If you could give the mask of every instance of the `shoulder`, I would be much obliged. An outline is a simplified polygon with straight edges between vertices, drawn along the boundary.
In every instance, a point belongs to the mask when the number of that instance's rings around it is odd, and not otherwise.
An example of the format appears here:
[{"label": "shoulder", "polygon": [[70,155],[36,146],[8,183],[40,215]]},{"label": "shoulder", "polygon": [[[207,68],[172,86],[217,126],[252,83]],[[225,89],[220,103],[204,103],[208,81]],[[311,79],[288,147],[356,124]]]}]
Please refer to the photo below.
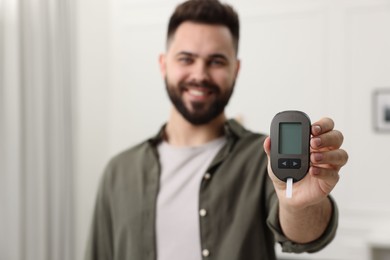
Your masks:
[{"label": "shoulder", "polygon": [[109,165],[122,165],[130,162],[134,162],[146,156],[150,156],[153,152],[154,150],[154,146],[148,141],[150,140],[146,140],[125,150],[112,157],[109,163]]},{"label": "shoulder", "polygon": [[233,136],[236,140],[236,142],[235,149],[244,150],[252,150],[254,149],[258,151],[263,151],[263,143],[267,136],[265,134],[251,131],[246,128],[236,121],[234,120],[230,120],[226,123],[228,135]]},{"label": "shoulder", "polygon": [[136,163],[141,163],[146,160],[151,159],[157,159],[157,146],[161,141],[163,137],[164,133],[165,123],[159,130],[157,134],[123,151],[112,157],[108,165],[112,167],[117,166],[125,166],[130,164],[134,165]]},{"label": "shoulder", "polygon": [[106,167],[103,176],[103,182],[110,183],[110,186],[114,186],[121,185],[126,182],[136,182],[147,171],[151,170],[155,170],[158,166],[158,157],[156,149],[154,145],[148,140],[145,141],[119,153],[111,158]]}]

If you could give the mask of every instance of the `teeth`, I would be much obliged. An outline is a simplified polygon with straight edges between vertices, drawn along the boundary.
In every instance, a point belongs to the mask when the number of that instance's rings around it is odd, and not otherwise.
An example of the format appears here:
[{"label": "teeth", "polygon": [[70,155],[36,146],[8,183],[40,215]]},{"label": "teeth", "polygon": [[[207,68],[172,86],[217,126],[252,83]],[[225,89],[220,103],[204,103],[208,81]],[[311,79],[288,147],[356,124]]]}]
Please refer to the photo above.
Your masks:
[{"label": "teeth", "polygon": [[205,92],[194,89],[190,89],[192,90],[189,90],[189,92],[191,95],[198,96],[205,96],[206,94]]}]

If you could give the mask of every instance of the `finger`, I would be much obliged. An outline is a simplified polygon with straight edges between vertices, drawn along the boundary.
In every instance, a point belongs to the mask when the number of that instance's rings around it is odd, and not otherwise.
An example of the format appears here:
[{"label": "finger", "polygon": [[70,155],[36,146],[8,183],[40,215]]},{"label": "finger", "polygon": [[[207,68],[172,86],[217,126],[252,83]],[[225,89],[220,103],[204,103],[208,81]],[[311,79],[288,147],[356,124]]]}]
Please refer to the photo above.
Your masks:
[{"label": "finger", "polygon": [[269,135],[264,141],[263,146],[265,151],[268,156],[270,156],[271,143]]},{"label": "finger", "polygon": [[340,179],[339,172],[338,170],[334,169],[330,169],[314,167],[309,168],[309,174],[314,177],[320,179],[324,181],[321,185],[321,189],[322,189],[324,193],[329,194],[331,191],[335,186],[339,180]]},{"label": "finger", "polygon": [[311,154],[310,159],[312,164],[315,165],[320,165],[327,164],[337,169],[343,166],[347,163],[348,159],[348,155],[346,151],[342,149],[338,149],[336,150],[324,152],[315,152]]},{"label": "finger", "polygon": [[340,148],[343,142],[344,138],[343,134],[339,131],[337,130],[333,130],[331,131],[323,134],[319,136],[313,137],[310,142],[311,149],[312,148],[318,150],[324,148],[329,148],[329,150],[332,150]]},{"label": "finger", "polygon": [[282,181],[277,178],[273,172],[271,167],[270,164],[271,145],[271,141],[269,136],[264,140],[263,147],[265,152],[266,152],[268,159],[268,173],[270,177],[273,182],[279,189],[283,189],[285,186],[285,182]]},{"label": "finger", "polygon": [[334,126],[334,122],[332,119],[325,117],[321,119],[313,124],[312,125],[311,131],[314,137],[319,135],[330,131],[333,130]]}]

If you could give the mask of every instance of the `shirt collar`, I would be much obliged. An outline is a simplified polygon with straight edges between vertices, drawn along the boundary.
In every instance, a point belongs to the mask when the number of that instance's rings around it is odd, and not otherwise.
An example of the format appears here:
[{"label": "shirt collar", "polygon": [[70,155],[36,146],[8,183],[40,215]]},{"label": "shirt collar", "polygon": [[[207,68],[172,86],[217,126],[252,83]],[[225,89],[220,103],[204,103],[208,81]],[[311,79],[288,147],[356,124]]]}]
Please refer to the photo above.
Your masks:
[{"label": "shirt collar", "polygon": [[[242,137],[247,131],[243,126],[234,119],[229,119],[224,123],[225,134],[228,140],[231,139],[236,139]],[[157,146],[163,139],[164,141],[166,122],[160,129],[156,135],[148,140],[152,145]]]}]

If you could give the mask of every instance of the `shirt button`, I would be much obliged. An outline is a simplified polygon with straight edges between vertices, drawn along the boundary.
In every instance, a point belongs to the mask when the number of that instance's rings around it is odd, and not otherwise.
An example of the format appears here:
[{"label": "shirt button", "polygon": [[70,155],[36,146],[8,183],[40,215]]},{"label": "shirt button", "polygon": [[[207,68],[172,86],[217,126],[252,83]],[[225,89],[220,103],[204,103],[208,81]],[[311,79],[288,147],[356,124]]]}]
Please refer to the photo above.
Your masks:
[{"label": "shirt button", "polygon": [[211,174],[210,173],[206,173],[204,176],[205,181],[206,180],[209,180],[211,178]]},{"label": "shirt button", "polygon": [[201,217],[205,217],[207,215],[207,211],[204,209],[200,209],[199,213]]},{"label": "shirt button", "polygon": [[209,250],[205,249],[201,251],[203,252],[202,253],[203,257],[208,257],[210,254]]}]

